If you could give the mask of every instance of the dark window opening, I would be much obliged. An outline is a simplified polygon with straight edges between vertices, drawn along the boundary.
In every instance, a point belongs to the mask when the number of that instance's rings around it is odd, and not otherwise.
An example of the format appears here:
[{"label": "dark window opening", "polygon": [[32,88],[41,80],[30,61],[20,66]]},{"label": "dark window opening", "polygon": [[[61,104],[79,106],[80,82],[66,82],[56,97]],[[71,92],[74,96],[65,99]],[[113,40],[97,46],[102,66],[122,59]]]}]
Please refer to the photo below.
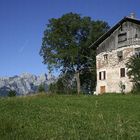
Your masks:
[{"label": "dark window opening", "polygon": [[135,55],[138,59],[140,56],[140,48],[135,48]]},{"label": "dark window opening", "polygon": [[125,68],[121,68],[120,71],[120,77],[125,77]]},{"label": "dark window opening", "polygon": [[106,73],[107,72],[103,71],[103,78],[105,81],[106,77]]},{"label": "dark window opening", "polygon": [[140,53],[136,53],[135,56],[138,58],[140,58]]},{"label": "dark window opening", "polygon": [[138,34],[135,34],[135,38],[138,38]]},{"label": "dark window opening", "polygon": [[121,56],[118,57],[119,62],[123,60],[123,57]]},{"label": "dark window opening", "polygon": [[101,80],[101,72],[99,72],[99,80]]},{"label": "dark window opening", "polygon": [[104,60],[107,60],[108,58],[108,54],[105,54],[104,56]]},{"label": "dark window opening", "polygon": [[118,43],[119,43],[123,42],[127,40],[127,33],[126,32],[124,33],[120,33],[118,36]]},{"label": "dark window opening", "polygon": [[101,71],[103,72],[99,72],[99,80],[105,80],[106,78],[106,71]]},{"label": "dark window opening", "polygon": [[123,52],[122,51],[118,51],[117,53],[118,59],[119,62],[123,60]]}]

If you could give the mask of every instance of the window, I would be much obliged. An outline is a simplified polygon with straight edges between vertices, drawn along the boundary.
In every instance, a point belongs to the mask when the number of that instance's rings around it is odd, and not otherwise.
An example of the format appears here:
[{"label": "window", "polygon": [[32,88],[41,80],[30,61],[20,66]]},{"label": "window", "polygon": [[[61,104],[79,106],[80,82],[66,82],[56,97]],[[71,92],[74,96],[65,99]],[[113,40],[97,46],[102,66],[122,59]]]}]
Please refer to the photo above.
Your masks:
[{"label": "window", "polygon": [[108,58],[108,54],[104,54],[104,60],[107,60]]},{"label": "window", "polygon": [[101,72],[99,72],[99,80],[103,79],[101,77]]},{"label": "window", "polygon": [[105,80],[106,78],[106,71],[101,71],[103,72],[99,72],[99,80]]},{"label": "window", "polygon": [[140,48],[135,48],[135,55],[136,57],[140,57]]},{"label": "window", "polygon": [[124,33],[120,33],[118,36],[118,43],[119,43],[123,42],[127,40],[127,33],[125,31]]},{"label": "window", "polygon": [[103,71],[103,80],[107,79],[106,78],[106,73],[107,72]]},{"label": "window", "polygon": [[138,34],[135,34],[135,38],[138,38]]},{"label": "window", "polygon": [[123,60],[123,52],[122,51],[118,51],[117,53],[118,59],[119,62]]},{"label": "window", "polygon": [[120,71],[120,77],[125,77],[125,68],[121,68]]}]

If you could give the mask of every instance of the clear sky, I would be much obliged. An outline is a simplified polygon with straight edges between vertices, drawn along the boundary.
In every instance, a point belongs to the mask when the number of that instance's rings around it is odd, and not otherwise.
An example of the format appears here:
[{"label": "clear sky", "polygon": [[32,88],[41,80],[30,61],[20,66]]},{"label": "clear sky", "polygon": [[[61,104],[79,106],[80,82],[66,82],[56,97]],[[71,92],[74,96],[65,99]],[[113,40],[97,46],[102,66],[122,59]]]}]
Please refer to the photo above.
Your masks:
[{"label": "clear sky", "polygon": [[75,12],[80,14],[83,16],[89,16],[96,21],[97,19],[107,21],[111,27],[122,18],[129,15],[131,11],[136,13],[137,18],[140,18],[140,0],[0,0],[0,76],[11,76],[20,74],[24,72],[28,72],[30,73],[39,75],[39,74],[47,72],[47,67],[42,63],[42,59],[39,55],[39,50],[40,50],[43,33],[45,26],[48,22],[48,19],[61,17],[64,14],[70,12]]}]

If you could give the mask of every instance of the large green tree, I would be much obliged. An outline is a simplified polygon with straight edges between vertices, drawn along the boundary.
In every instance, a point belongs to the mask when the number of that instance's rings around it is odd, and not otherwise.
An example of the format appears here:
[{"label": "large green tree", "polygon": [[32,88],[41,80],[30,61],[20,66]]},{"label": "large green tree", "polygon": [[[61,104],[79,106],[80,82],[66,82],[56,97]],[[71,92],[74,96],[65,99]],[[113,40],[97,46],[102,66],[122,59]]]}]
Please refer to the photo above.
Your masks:
[{"label": "large green tree", "polygon": [[133,91],[135,92],[136,91],[140,91],[140,57],[138,57],[134,55],[134,56],[131,57],[126,64],[126,66],[128,70],[127,74],[131,80],[132,83],[133,81]]},{"label": "large green tree", "polygon": [[[79,94],[80,92],[80,87],[82,83],[82,86],[85,82],[90,81],[91,77],[90,75],[96,75],[95,73],[95,49],[91,48],[88,47],[98,38],[109,29],[109,27],[107,23],[102,21],[94,21],[89,17],[83,17],[78,14],[74,13],[68,13],[57,19],[52,18],[47,25],[46,29],[44,32],[44,36],[42,41],[42,45],[41,49],[40,54],[43,58],[43,63],[48,65],[48,69],[52,70],[57,68],[60,69],[63,74],[68,74],[72,75],[76,77],[77,85],[77,90]],[[93,78],[95,79],[96,76]],[[84,76],[87,75],[87,77]]]}]

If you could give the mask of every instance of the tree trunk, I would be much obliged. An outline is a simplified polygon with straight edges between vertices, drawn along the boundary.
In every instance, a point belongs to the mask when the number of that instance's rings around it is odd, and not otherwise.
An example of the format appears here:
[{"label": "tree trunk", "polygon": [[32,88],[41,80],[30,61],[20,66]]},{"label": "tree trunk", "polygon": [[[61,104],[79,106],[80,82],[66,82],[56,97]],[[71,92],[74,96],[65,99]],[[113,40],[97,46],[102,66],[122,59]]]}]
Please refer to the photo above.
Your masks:
[{"label": "tree trunk", "polygon": [[77,92],[79,96],[80,93],[80,82],[79,71],[77,71],[76,76],[77,88]]}]

